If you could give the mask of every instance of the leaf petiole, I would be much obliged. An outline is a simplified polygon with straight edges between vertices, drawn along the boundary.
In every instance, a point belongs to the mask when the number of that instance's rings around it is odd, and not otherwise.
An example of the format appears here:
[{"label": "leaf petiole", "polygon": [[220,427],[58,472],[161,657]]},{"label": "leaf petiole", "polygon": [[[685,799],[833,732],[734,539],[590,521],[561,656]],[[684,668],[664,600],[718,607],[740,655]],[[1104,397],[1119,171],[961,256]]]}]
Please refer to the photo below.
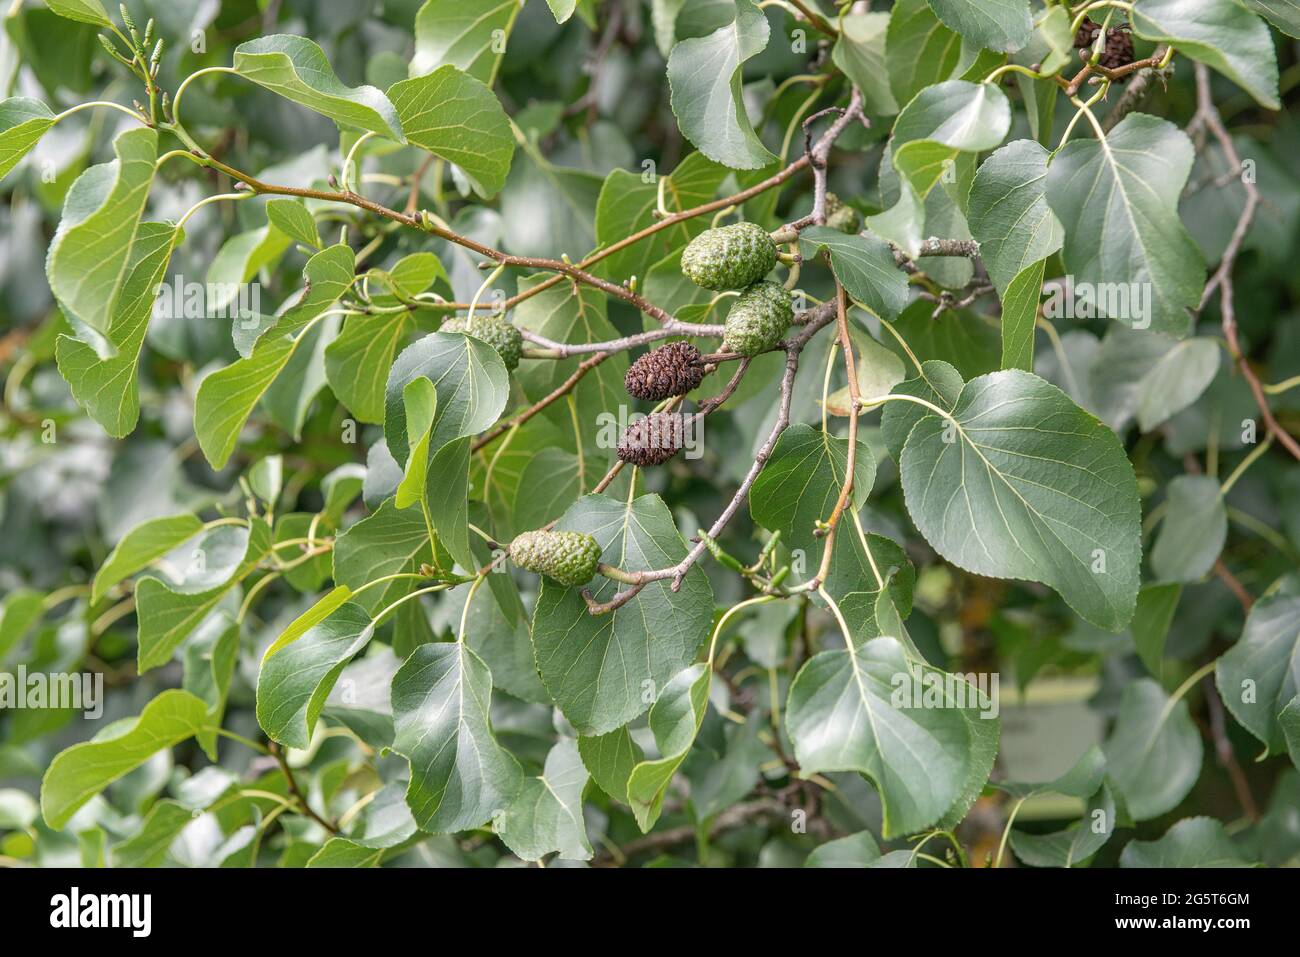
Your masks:
[{"label": "leaf petiole", "polygon": [[176,225],[178,231],[196,213],[204,207],[220,201],[238,201],[248,199],[255,195],[253,192],[246,192],[218,194],[206,197],[193,205],[181,216]]},{"label": "leaf petiole", "polygon": [[769,595],[760,595],[740,602],[732,606],[722,615],[714,629],[709,648],[708,656],[706,662],[708,667],[712,671],[718,638],[729,620],[744,608],[766,603],[776,599],[777,596]]},{"label": "leaf petiole", "polygon": [[123,113],[140,122],[146,123],[141,114],[130,108],[111,101],[102,100],[78,104],[56,115],[51,124],[56,124],[62,120],[83,110],[95,107],[104,107],[113,109]]}]

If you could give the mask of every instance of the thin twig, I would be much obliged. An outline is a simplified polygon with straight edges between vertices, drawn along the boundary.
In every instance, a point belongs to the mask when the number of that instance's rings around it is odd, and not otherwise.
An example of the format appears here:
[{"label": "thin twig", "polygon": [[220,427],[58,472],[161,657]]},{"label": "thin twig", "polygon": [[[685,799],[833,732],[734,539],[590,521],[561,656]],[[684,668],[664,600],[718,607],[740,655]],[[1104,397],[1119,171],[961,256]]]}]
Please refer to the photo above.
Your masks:
[{"label": "thin twig", "polygon": [[799,10],[810,24],[823,33],[833,38],[838,36],[838,31],[822,16],[807,6],[804,0],[790,0],[792,6]]},{"label": "thin twig", "polygon": [[412,183],[403,212],[407,215],[413,215],[418,207],[422,181],[429,168],[437,157],[431,153],[421,161],[414,174]]},{"label": "thin twig", "polygon": [[1254,601],[1253,597],[1240,581],[1227,567],[1220,557],[1215,563],[1214,570],[1217,576],[1238,600],[1243,610],[1247,615],[1251,611]]},{"label": "thin twig", "polygon": [[[711,836],[743,826],[760,817],[779,817],[788,814],[788,810],[783,802],[768,797],[731,806],[718,814],[709,831]],[[649,852],[662,850],[691,842],[699,836],[699,829],[693,824],[648,834],[630,841],[618,849],[621,856],[625,858]],[[608,866],[614,862],[614,854],[606,852],[598,856],[593,863],[597,866]]]},{"label": "thin twig", "polygon": [[1210,717],[1210,731],[1218,762],[1229,775],[1239,802],[1247,818],[1253,822],[1259,820],[1259,811],[1247,778],[1236,756],[1231,742],[1227,735],[1224,708],[1213,680],[1208,675],[1203,681],[1205,696]]},{"label": "thin twig", "polygon": [[289,792],[296,800],[306,815],[333,834],[339,833],[338,827],[319,815],[309,804],[306,798],[301,791],[282,751],[273,740],[269,745],[270,752],[275,758],[286,779]]},{"label": "thin twig", "polygon": [[736,370],[731,379],[721,392],[715,396],[700,403],[696,414],[707,415],[715,411],[724,404],[735,392],[749,368],[752,358],[747,356],[742,358]]},{"label": "thin twig", "polygon": [[[1089,77],[1095,73],[1112,82],[1139,71],[1160,66],[1168,51],[1164,47],[1158,49],[1150,56],[1113,69],[1108,68],[1098,63],[1085,63],[1081,70],[1072,78],[1068,80],[1058,74],[1051,78],[1070,96],[1074,96]],[[1086,58],[1091,54],[1086,50],[1079,50],[1080,56]]]},{"label": "thin twig", "polygon": [[522,337],[527,341],[543,348],[549,355],[536,357],[563,359],[582,354],[601,352],[611,353],[625,351],[663,339],[675,336],[710,338],[722,338],[724,330],[722,325],[696,324],[672,319],[658,328],[612,340],[590,343],[564,343],[549,339],[529,330],[521,329]]},{"label": "thin twig", "polygon": [[[917,253],[917,257],[962,257],[974,260],[980,257],[980,244],[974,240],[948,239],[931,237],[922,241]],[[912,262],[911,257],[898,247],[891,244],[896,265],[907,270],[908,264]]]},{"label": "thin twig", "polygon": [[476,439],[472,445],[472,452],[478,451],[512,428],[523,424],[547,407],[570,392],[587,373],[610,356],[611,352],[597,352],[580,363],[565,381],[546,396],[515,416],[502,422]]},{"label": "thin twig", "polygon": [[[1244,176],[1241,181],[1246,197],[1245,204],[1214,274],[1206,285],[1198,311],[1203,310],[1214,291],[1219,291],[1222,329],[1229,351],[1247,383],[1259,408],[1266,428],[1293,457],[1300,461],[1300,443],[1280,426],[1273,415],[1264,389],[1241,349],[1236,318],[1232,275],[1236,260],[1260,203],[1260,196],[1257,185]],[[1213,101],[1208,70],[1203,64],[1195,63],[1198,109],[1188,129],[1197,129],[1202,125],[1209,130],[1219,144],[1229,168],[1240,168],[1243,163]]]},{"label": "thin twig", "polygon": [[[804,156],[814,175],[814,198],[813,209],[809,215],[791,224],[789,228],[797,232],[810,225],[824,225],[826,220],[827,168],[830,151],[839,136],[854,120],[866,122],[863,112],[863,98],[860,90],[855,86],[852,90],[849,105],[845,109],[831,108],[814,113],[803,121],[805,136],[805,149]],[[839,116],[815,143],[811,140],[811,126],[820,117],[838,109]]]},{"label": "thin twig", "polygon": [[[707,204],[666,217],[638,232],[594,253],[576,265],[562,260],[511,255],[456,232],[423,215],[395,210],[350,190],[323,190],[266,183],[240,171],[212,157],[198,155],[200,161],[221,171],[259,194],[292,196],[349,204],[384,218],[438,237],[466,248],[500,265],[549,271],[557,274],[504,301],[503,308],[507,309],[568,277],[593,287],[627,302],[661,323],[674,322],[673,317],[629,288],[593,275],[586,268],[607,256],[678,222],[739,202],[781,183],[807,164],[806,156],[766,180],[725,200]],[[469,309],[469,304],[449,303],[440,305],[448,309]]]}]

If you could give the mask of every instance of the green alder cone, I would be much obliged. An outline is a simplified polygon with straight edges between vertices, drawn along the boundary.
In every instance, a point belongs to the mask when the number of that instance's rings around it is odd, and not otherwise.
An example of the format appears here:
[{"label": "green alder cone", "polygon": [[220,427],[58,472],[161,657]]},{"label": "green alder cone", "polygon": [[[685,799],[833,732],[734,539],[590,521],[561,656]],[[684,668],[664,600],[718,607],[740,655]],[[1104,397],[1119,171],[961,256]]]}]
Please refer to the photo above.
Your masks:
[{"label": "green alder cone", "polygon": [[601,556],[601,547],[592,535],[577,532],[536,530],[519,534],[509,546],[510,559],[519,567],[545,576],[563,585],[574,587],[585,585],[594,575]]},{"label": "green alder cone", "polygon": [[848,234],[856,234],[862,229],[862,219],[860,213],[854,208],[845,204],[836,194],[827,192],[825,203],[826,226]]},{"label": "green alder cone", "polygon": [[780,341],[794,318],[793,300],[790,293],[781,284],[762,280],[743,292],[732,307],[725,321],[724,349],[751,356],[770,350]]},{"label": "green alder cone", "polygon": [[766,276],[775,266],[777,259],[777,248],[767,231],[752,223],[740,223],[705,231],[689,243],[682,254],[681,267],[683,274],[698,286],[713,290],[743,289]]},{"label": "green alder cone", "polygon": [[456,318],[449,320],[442,325],[441,331],[464,333],[486,342],[497,351],[507,371],[515,371],[522,355],[523,341],[521,331],[508,321],[493,316],[476,316],[470,319]]}]

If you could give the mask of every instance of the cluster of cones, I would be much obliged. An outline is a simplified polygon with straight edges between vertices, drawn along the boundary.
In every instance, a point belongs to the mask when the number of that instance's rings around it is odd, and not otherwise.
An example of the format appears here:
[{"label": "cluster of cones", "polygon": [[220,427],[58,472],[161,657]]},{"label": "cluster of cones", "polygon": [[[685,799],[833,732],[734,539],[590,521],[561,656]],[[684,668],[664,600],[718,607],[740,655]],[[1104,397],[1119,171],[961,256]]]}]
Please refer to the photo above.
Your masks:
[{"label": "cluster of cones", "polygon": [[[675,341],[648,352],[631,364],[625,376],[625,388],[632,397],[656,402],[684,394],[699,386],[704,376],[704,363],[702,355],[694,345],[683,341]],[[689,423],[686,416],[678,412],[656,412],[635,421],[625,429],[618,444],[617,455],[621,460],[637,466],[654,466],[666,462],[682,448]]]}]

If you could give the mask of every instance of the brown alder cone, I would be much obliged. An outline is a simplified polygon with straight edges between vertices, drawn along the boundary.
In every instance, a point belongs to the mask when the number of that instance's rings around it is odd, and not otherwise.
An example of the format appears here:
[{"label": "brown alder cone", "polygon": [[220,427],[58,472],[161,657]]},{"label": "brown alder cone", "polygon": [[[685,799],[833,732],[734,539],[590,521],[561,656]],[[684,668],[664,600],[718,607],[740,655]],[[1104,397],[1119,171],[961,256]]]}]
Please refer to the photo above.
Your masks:
[{"label": "brown alder cone", "polygon": [[[1114,70],[1132,63],[1134,59],[1134,50],[1132,38],[1126,28],[1108,28],[1105,45],[1098,64],[1107,69]],[[1075,49],[1089,49],[1094,44],[1101,26],[1091,20],[1084,20],[1075,36],[1074,45]],[[1116,82],[1121,82],[1127,77],[1121,77]]]},{"label": "brown alder cone", "polygon": [[617,450],[618,458],[627,463],[643,467],[659,465],[671,459],[682,447],[685,430],[684,416],[680,413],[659,412],[639,419],[629,425],[620,439]]},{"label": "brown alder cone", "polygon": [[645,354],[632,363],[625,376],[625,388],[631,396],[649,401],[658,401],[687,393],[699,386],[704,374],[704,366],[700,352],[694,345],[686,342],[672,342]]}]

